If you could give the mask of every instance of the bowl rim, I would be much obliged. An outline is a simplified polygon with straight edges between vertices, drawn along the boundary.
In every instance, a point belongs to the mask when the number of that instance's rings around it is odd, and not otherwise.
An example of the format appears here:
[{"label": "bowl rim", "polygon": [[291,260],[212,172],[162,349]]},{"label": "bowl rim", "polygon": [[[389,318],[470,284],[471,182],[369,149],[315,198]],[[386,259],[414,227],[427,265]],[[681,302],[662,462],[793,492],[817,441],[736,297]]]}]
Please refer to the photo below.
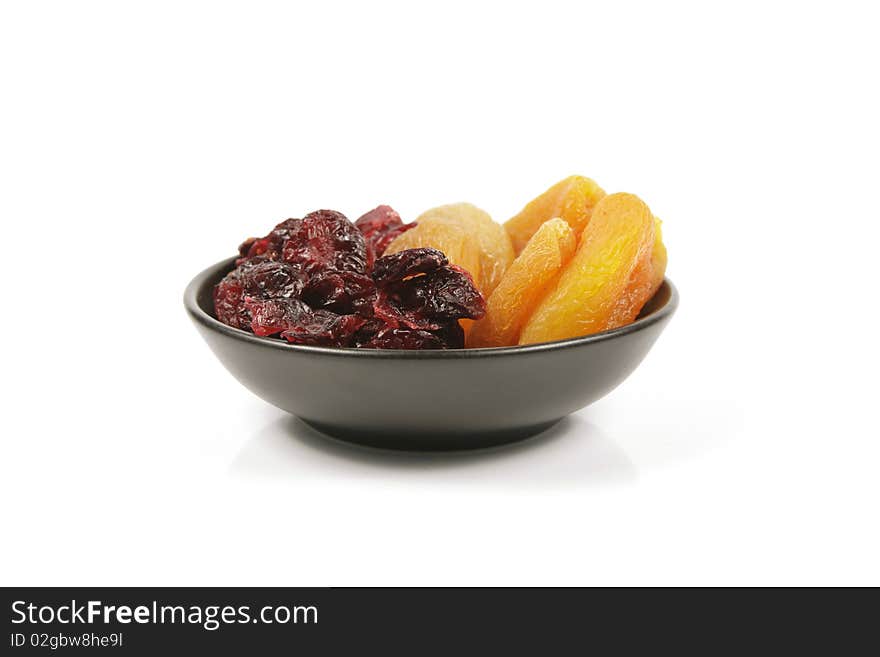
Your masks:
[{"label": "bowl rim", "polygon": [[236,257],[230,257],[208,267],[195,276],[187,286],[184,295],[184,305],[193,320],[210,329],[235,339],[268,348],[297,353],[366,358],[388,358],[399,359],[403,357],[413,359],[494,357],[568,349],[609,340],[642,330],[671,316],[677,309],[679,302],[679,291],[667,276],[660,287],[666,286],[669,290],[669,297],[661,307],[627,325],[581,337],[519,346],[470,348],[441,350],[363,349],[348,347],[325,347],[291,344],[276,338],[256,336],[252,333],[226,325],[202,309],[198,302],[200,292],[218,272],[232,268]]}]

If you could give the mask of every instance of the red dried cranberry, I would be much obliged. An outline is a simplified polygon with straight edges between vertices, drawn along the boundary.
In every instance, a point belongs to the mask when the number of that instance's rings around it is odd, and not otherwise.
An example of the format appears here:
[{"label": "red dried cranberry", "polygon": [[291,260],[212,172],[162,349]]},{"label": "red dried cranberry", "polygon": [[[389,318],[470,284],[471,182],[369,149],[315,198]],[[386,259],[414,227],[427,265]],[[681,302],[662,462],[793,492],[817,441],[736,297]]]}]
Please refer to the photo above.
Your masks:
[{"label": "red dried cranberry", "polygon": [[311,321],[297,324],[280,335],[293,344],[333,347],[346,347],[351,346],[353,337],[357,330],[363,323],[364,319],[356,315],[340,315],[327,311],[316,310],[312,312]]},{"label": "red dried cranberry", "polygon": [[389,328],[379,333],[371,340],[363,344],[362,348],[385,349],[442,349],[446,348],[445,344],[435,335],[431,332],[424,330]]},{"label": "red dried cranberry", "polygon": [[377,285],[382,286],[394,282],[401,281],[405,278],[429,272],[448,264],[447,258],[441,251],[431,248],[417,248],[401,251],[395,254],[379,258],[374,265],[372,275]]},{"label": "red dried cranberry", "polygon": [[266,249],[265,240],[261,240],[264,244],[259,247],[255,246],[255,245],[259,238],[250,237],[238,246],[239,256],[239,262],[250,256],[252,248],[255,251],[260,250],[264,252]]},{"label": "red dried cranberry", "polygon": [[437,330],[445,321],[465,318],[480,319],[485,313],[485,301],[467,272],[455,266],[448,265],[418,276],[380,286],[377,300],[374,306],[374,314],[390,324],[414,329]]},{"label": "red dried cranberry", "polygon": [[381,205],[361,216],[355,223],[356,227],[364,234],[368,248],[368,259],[369,263],[383,255],[388,246],[397,236],[415,227],[417,223],[413,222],[407,224],[403,223],[399,214],[389,206]]},{"label": "red dried cranberry", "polygon": [[243,287],[235,271],[228,275],[216,285],[213,291],[213,298],[216,318],[221,322],[235,328],[248,329],[250,322],[249,317],[244,307],[243,298]]},{"label": "red dried cranberry", "polygon": [[302,301],[295,299],[274,299],[260,300],[246,297],[245,305],[252,318],[251,327],[255,335],[264,336],[279,334],[292,343],[322,346],[347,346],[351,343],[355,333],[364,323],[363,319],[355,315],[339,315],[329,311],[312,309]]},{"label": "red dried cranberry", "polygon": [[464,348],[465,344],[465,335],[460,323],[456,320],[450,320],[445,323],[438,329],[432,333],[439,338],[446,348],[457,349]]},{"label": "red dried cranberry", "polygon": [[301,271],[285,263],[270,260],[260,261],[253,259],[243,264],[239,269],[239,276],[244,288],[244,292],[247,296],[259,298],[298,298],[302,292],[306,282],[306,277]]},{"label": "red dried cranberry", "polygon": [[302,220],[297,218],[291,218],[280,222],[265,238],[250,238],[239,246],[240,258],[236,261],[237,266],[247,259],[259,256],[263,256],[272,260],[280,260],[283,248],[291,232],[299,228]]},{"label": "red dried cranberry", "polygon": [[343,214],[330,210],[319,210],[304,217],[300,225],[291,232],[283,248],[282,257],[285,262],[302,267],[309,275],[316,271],[329,270],[351,272],[362,274],[367,274],[367,257],[365,240],[362,234]]},{"label": "red dried cranberry", "polygon": [[373,252],[381,254],[394,237],[415,224],[404,225],[389,206],[380,206],[360,219],[357,228],[338,212],[322,209],[301,219],[289,219],[279,224],[265,238],[251,238],[240,246],[236,268],[214,287],[215,314],[221,322],[263,336],[277,335],[296,344],[404,349],[440,349],[464,347],[464,335],[457,319],[482,317],[486,306],[468,273],[448,263],[444,253],[431,248],[413,249],[372,260]]},{"label": "red dried cranberry", "polygon": [[246,297],[244,303],[251,317],[251,329],[258,336],[268,336],[277,334],[286,330],[307,315],[310,310],[304,303],[296,299],[275,300],[271,299],[259,299]]},{"label": "red dried cranberry", "polygon": [[368,316],[372,315],[372,308],[376,295],[376,290],[372,280],[369,276],[348,272],[321,271],[313,274],[302,292],[302,299],[313,308],[324,308],[338,313],[345,314],[357,313]]},{"label": "red dried cranberry", "polygon": [[375,317],[367,319],[354,335],[352,346],[361,347],[373,340],[380,332],[390,328],[384,320]]},{"label": "red dried cranberry", "polygon": [[464,333],[457,321],[447,322],[436,330],[397,328],[388,325],[378,328],[375,320],[361,328],[356,336],[354,344],[359,347],[381,349],[439,349],[462,348],[464,344]]},{"label": "red dried cranberry", "polygon": [[250,328],[251,316],[244,303],[245,296],[261,299],[272,298],[298,298],[304,286],[305,276],[298,270],[284,263],[267,260],[265,256],[257,256],[245,261],[238,267],[227,275],[214,289],[214,297],[215,313],[220,321],[236,328],[245,329]]}]

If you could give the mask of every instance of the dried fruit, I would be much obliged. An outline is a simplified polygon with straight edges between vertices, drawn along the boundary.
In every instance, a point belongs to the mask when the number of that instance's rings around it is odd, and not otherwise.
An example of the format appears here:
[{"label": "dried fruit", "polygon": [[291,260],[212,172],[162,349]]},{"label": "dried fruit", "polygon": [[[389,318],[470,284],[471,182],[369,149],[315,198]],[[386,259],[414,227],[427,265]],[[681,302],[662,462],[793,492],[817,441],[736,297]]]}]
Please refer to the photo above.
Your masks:
[{"label": "dried fruit", "polygon": [[406,278],[432,271],[448,264],[448,260],[442,252],[432,248],[418,248],[403,251],[380,258],[374,265],[372,276],[376,284],[381,286],[390,283],[404,280]]},{"label": "dried fruit", "polygon": [[507,268],[514,259],[514,254],[510,239],[503,227],[491,219],[486,212],[469,203],[456,203],[437,207],[425,212],[417,219],[418,227],[407,235],[394,241],[386,252],[390,254],[408,248],[433,247],[443,251],[452,263],[461,267],[470,273],[483,295],[487,297],[494,290]]},{"label": "dried fruit", "polygon": [[214,289],[214,297],[215,311],[219,320],[236,328],[248,329],[250,325],[250,315],[243,303],[246,296],[262,299],[273,297],[285,298],[298,297],[302,290],[305,282],[305,276],[294,268],[284,263],[267,260],[265,256],[257,256],[243,262],[240,266],[228,274]]},{"label": "dried fruit", "polygon": [[519,254],[532,236],[546,220],[556,217],[562,218],[569,224],[577,236],[581,235],[585,227],[589,223],[594,207],[606,193],[591,179],[581,176],[570,176],[554,185],[542,194],[531,201],[515,216],[503,224],[511,238],[515,252]]},{"label": "dried fruit", "polygon": [[514,250],[509,236],[504,227],[496,222],[485,212],[469,204],[458,204],[464,215],[470,218],[470,224],[472,232],[480,247],[480,268],[478,284],[481,291],[487,297],[492,293],[515,258]]},{"label": "dried fruit", "polygon": [[479,250],[479,268],[469,269],[459,262],[451,261],[469,271],[483,294],[487,296],[494,290],[514,258],[514,251],[509,237],[503,226],[495,222],[488,213],[470,203],[457,203],[438,207],[428,211],[420,217],[420,221],[434,217],[441,217],[457,220],[469,239],[476,242]]},{"label": "dried fruit", "polygon": [[574,232],[564,220],[556,218],[545,222],[529,241],[521,253],[507,270],[504,276],[487,301],[487,310],[484,318],[475,323],[466,340],[468,347],[490,347],[516,345],[523,326],[547,291],[555,282],[559,274],[574,254],[577,242]]},{"label": "dried fruit", "polygon": [[457,214],[445,211],[448,205],[425,212],[416,219],[417,226],[394,239],[385,251],[385,256],[409,249],[428,247],[436,249],[444,253],[450,262],[466,270],[478,281],[480,267],[480,250],[478,244],[468,230],[467,224]]},{"label": "dried fruit", "polygon": [[651,259],[652,263],[652,277],[649,300],[655,294],[663,282],[668,260],[667,250],[663,241],[662,234],[662,222],[655,216],[654,225],[655,236]]},{"label": "dried fruit", "polygon": [[341,315],[325,310],[314,310],[305,303],[297,299],[268,299],[262,300],[246,297],[245,305],[252,318],[250,327],[257,336],[267,336],[278,334],[292,343],[301,344],[343,347],[350,344],[356,331],[362,326],[365,320],[357,315]]},{"label": "dried fruit", "polygon": [[435,207],[407,225],[390,206],[380,205],[360,217],[355,225],[339,212],[322,210],[281,222],[264,238],[250,238],[240,245],[235,267],[213,288],[215,314],[222,323],[263,336],[277,336],[297,344],[390,349],[440,349],[499,346],[549,341],[583,335],[630,323],[662,283],[667,259],[658,221],[637,197],[626,194],[606,195],[592,180],[575,175],[554,185],[501,227],[475,205],[460,203]]},{"label": "dried fruit", "polygon": [[242,282],[244,294],[251,297],[262,298],[277,297],[286,298],[297,297],[301,294],[307,279],[301,271],[286,263],[276,261],[256,259],[250,259],[239,270],[239,278]]},{"label": "dried fruit", "polygon": [[610,319],[608,328],[626,325],[636,319],[645,303],[652,298],[659,288],[663,281],[667,262],[667,255],[665,246],[662,240],[661,222],[654,218],[654,241],[650,257],[641,260],[631,275],[626,287],[616,303]]},{"label": "dried fruit", "polygon": [[373,261],[374,253],[381,253],[388,241],[409,228],[389,206],[381,206],[363,216],[356,227],[338,212],[322,210],[280,223],[267,237],[247,240],[240,248],[236,268],[214,287],[215,314],[221,322],[263,336],[278,336],[296,344],[368,348],[425,349],[463,348],[465,340],[458,319],[482,316],[486,305],[469,274],[449,264],[443,252],[427,248],[404,251]]},{"label": "dried fruit", "polygon": [[424,275],[406,279],[383,290],[391,290],[408,312],[416,312],[428,318],[439,320],[459,319],[463,318],[476,319],[483,317],[485,310],[485,301],[467,271],[450,264]]},{"label": "dried fruit", "polygon": [[358,313],[367,315],[371,315],[371,309],[376,296],[376,291],[372,280],[368,275],[345,271],[339,272],[331,270],[312,272],[307,283],[303,288],[301,298],[314,308],[321,308],[344,314]]},{"label": "dried fruit", "polygon": [[654,244],[654,220],[648,207],[637,197],[630,194],[618,193],[604,197],[597,205],[573,258],[563,270],[555,286],[541,301],[524,327],[518,344],[545,342],[586,335],[618,326],[624,317],[637,314],[647,300],[648,286],[643,283],[650,278],[651,270],[644,263],[649,262]]},{"label": "dried fruit", "polygon": [[391,328],[386,328],[361,346],[365,348],[386,349],[442,349],[451,347],[433,332],[422,330]]},{"label": "dried fruit", "polygon": [[[448,257],[449,262],[469,272],[483,296],[487,298],[495,288],[514,257],[513,249],[509,237],[503,227],[492,220],[486,212],[469,203],[456,203],[437,207],[427,211],[417,218],[417,228],[396,239],[389,246],[385,254],[392,254],[405,249],[432,247],[440,250]],[[461,324],[466,335],[473,323],[470,319],[462,319]]]},{"label": "dried fruit", "polygon": [[413,249],[385,256],[377,260],[374,269],[374,278],[379,289],[378,298],[374,306],[374,315],[393,327],[403,327],[411,329],[438,330],[447,322],[465,318],[478,319],[485,313],[485,301],[468,273],[457,266],[447,264],[444,255],[435,249]]},{"label": "dried fruit", "polygon": [[218,320],[227,325],[240,329],[250,329],[250,319],[243,302],[243,287],[234,270],[217,284],[213,291],[213,298],[215,313]]},{"label": "dried fruit", "polygon": [[410,229],[415,228],[416,222],[404,224],[401,219],[399,214],[389,206],[381,205],[362,216],[355,222],[355,226],[360,230],[365,237],[368,251],[368,266],[372,266],[375,259],[381,257],[385,252],[388,246],[396,237]]},{"label": "dried fruit", "polygon": [[250,238],[239,246],[240,259],[236,262],[236,266],[247,259],[259,256],[264,256],[269,259],[276,260],[280,259],[283,247],[291,232],[297,230],[301,222],[299,218],[291,218],[280,222],[265,238]]},{"label": "dried fruit", "polygon": [[307,273],[324,270],[367,274],[367,254],[364,236],[343,214],[330,210],[320,210],[306,215],[296,228],[290,232],[282,252],[282,258],[285,262],[302,267]]},{"label": "dried fruit", "polygon": [[440,324],[439,328],[433,330],[401,328],[390,325],[379,319],[368,320],[356,333],[353,346],[364,348],[395,349],[456,349],[464,347],[464,335],[460,326],[455,320],[448,320]]},{"label": "dried fruit", "polygon": [[440,339],[445,348],[457,349],[465,347],[465,335],[463,330],[459,321],[450,320],[444,324],[438,329],[431,333]]},{"label": "dried fruit", "polygon": [[351,343],[357,331],[371,314],[377,291],[366,267],[367,250],[363,235],[340,213],[321,209],[301,219],[289,219],[280,223],[264,238],[246,240],[239,248],[240,257],[236,262],[237,267],[216,286],[214,292],[215,311],[219,321],[263,336],[278,334],[293,343],[332,346],[345,346]]}]

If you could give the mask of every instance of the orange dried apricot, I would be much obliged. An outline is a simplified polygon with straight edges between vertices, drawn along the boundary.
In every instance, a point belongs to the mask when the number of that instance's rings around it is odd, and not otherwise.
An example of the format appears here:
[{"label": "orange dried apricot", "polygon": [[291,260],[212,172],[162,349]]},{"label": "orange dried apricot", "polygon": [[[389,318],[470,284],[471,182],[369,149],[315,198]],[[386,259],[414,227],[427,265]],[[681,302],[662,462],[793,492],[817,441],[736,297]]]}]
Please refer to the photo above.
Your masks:
[{"label": "orange dried apricot", "polygon": [[503,224],[511,239],[514,250],[517,254],[521,252],[529,240],[545,221],[555,217],[563,218],[579,237],[589,221],[594,207],[601,198],[605,196],[605,192],[591,179],[581,176],[571,176],[559,182],[531,201],[515,216]]},{"label": "orange dried apricot", "polygon": [[544,223],[530,239],[521,253],[512,263],[487,301],[487,311],[485,317],[475,323],[467,338],[466,347],[491,347],[516,345],[523,325],[555,279],[574,254],[577,244],[576,236],[568,223],[558,217]]},{"label": "orange dried apricot", "polygon": [[402,234],[393,240],[386,250],[384,255],[390,255],[407,249],[429,247],[442,251],[451,263],[465,269],[477,283],[480,270],[480,254],[478,245],[468,232],[466,224],[457,215],[441,212],[441,207],[424,213],[416,219],[416,227]]},{"label": "orange dried apricot", "polygon": [[581,237],[577,252],[561,273],[554,288],[543,298],[524,327],[518,344],[538,343],[582,336],[622,325],[633,320],[648,299],[654,275],[651,259],[654,247],[655,221],[647,205],[633,194],[615,193],[601,199],[597,204],[590,220]]},{"label": "orange dried apricot", "polygon": [[654,295],[661,285],[664,279],[668,260],[668,256],[666,248],[662,238],[662,223],[659,219],[655,217],[654,224],[655,234],[654,245],[652,251],[652,273],[651,292],[649,298]]},{"label": "orange dried apricot", "polygon": [[463,215],[469,218],[471,222],[473,233],[479,244],[480,250],[480,272],[478,285],[487,299],[497,287],[509,267],[516,258],[510,237],[502,225],[496,222],[485,212],[468,204],[458,204]]},{"label": "orange dried apricot", "polygon": [[664,277],[667,260],[666,248],[662,240],[661,223],[658,219],[654,218],[654,241],[649,258],[643,259],[634,270],[624,291],[616,303],[607,328],[613,328],[625,325],[635,320],[645,303],[652,298],[662,283]]},{"label": "orange dried apricot", "polygon": [[391,254],[409,248],[432,247],[444,252],[451,263],[461,267],[470,273],[483,295],[488,298],[498,284],[514,257],[513,247],[505,230],[484,211],[470,203],[457,203],[437,207],[427,211],[416,219],[418,226],[393,240],[386,253]]}]

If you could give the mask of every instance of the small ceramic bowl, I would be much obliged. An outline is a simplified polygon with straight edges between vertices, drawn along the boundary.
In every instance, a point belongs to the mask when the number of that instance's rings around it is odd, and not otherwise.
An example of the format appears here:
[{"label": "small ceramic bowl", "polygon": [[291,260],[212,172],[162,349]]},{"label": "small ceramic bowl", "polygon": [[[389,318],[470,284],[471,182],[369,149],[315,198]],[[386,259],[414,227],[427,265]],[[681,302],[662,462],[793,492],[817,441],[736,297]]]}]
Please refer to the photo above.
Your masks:
[{"label": "small ceramic bowl", "polygon": [[620,384],[640,363],[671,318],[678,304],[678,293],[668,278],[633,324],[585,337],[518,347],[424,351],[323,348],[288,344],[281,339],[259,337],[218,322],[213,313],[212,288],[234,266],[232,257],[208,268],[193,279],[184,293],[184,305],[203,338],[230,373],[260,398],[298,417],[319,431],[346,441],[387,448],[414,450],[457,450],[488,447],[524,439],[549,428],[564,417],[596,401]]}]

